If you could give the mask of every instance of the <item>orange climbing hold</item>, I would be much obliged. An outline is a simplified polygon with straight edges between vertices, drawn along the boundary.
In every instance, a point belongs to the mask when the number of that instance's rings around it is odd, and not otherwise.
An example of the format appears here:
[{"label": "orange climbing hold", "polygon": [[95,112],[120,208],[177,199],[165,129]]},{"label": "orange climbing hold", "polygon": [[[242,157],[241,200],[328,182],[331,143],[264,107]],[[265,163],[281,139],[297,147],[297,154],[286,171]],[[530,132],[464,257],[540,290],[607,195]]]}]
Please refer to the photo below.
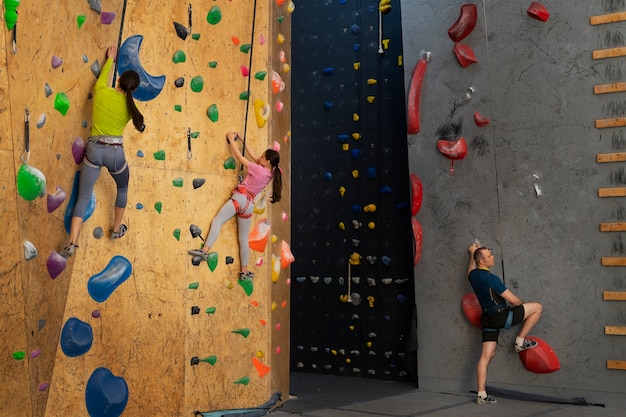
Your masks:
[{"label": "orange climbing hold", "polygon": [[251,360],[258,374],[261,378],[268,374],[270,371],[270,366],[263,364],[260,360],[255,357]]},{"label": "orange climbing hold", "polygon": [[289,265],[295,261],[295,257],[293,255],[288,244],[288,243],[283,240],[281,243],[281,253],[280,257],[281,267],[283,269],[287,268]]},{"label": "orange climbing hold", "polygon": [[258,221],[250,233],[249,238],[249,248],[258,252],[264,252],[269,238],[271,227],[271,222],[266,218],[265,218]]}]

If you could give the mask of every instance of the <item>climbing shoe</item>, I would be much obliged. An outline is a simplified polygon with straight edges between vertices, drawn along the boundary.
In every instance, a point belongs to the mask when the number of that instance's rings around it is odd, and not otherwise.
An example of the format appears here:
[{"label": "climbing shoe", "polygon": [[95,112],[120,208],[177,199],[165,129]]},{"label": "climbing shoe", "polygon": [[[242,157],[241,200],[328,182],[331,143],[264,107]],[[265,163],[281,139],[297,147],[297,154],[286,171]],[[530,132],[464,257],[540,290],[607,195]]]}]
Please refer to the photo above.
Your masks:
[{"label": "climbing shoe", "polygon": [[79,247],[71,242],[69,245],[65,246],[63,250],[61,251],[60,255],[66,259],[72,256],[75,252],[75,250]]},{"label": "climbing shoe", "polygon": [[127,226],[125,224],[121,224],[119,227],[119,231],[111,231],[111,236],[110,234],[111,239],[117,239],[122,237],[126,234],[127,230]]},{"label": "climbing shoe", "polygon": [[498,401],[494,398],[488,395],[488,396],[484,398],[480,397],[476,397],[476,398],[475,402],[478,404],[496,404],[497,402]]},{"label": "climbing shoe", "polygon": [[250,272],[251,271],[248,271],[244,272],[240,272],[239,275],[239,279],[242,280],[252,280],[254,277],[254,273]]},{"label": "climbing shoe", "polygon": [[203,261],[207,261],[209,253],[202,251],[204,250],[198,249],[193,249],[195,250],[190,250],[189,249],[188,254],[195,257],[200,257]]},{"label": "climbing shoe", "polygon": [[536,341],[525,339],[522,345],[521,346],[515,345],[515,351],[518,353],[524,350],[534,348],[538,345]]}]

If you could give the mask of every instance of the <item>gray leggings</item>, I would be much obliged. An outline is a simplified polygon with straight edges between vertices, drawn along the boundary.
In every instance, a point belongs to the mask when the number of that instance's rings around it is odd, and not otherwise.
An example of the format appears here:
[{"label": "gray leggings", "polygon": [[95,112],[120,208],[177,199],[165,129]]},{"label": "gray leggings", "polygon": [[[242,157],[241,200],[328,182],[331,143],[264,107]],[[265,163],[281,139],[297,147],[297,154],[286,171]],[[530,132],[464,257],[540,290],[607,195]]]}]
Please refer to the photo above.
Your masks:
[{"label": "gray leggings", "polygon": [[106,167],[117,185],[117,194],[115,203],[115,207],[120,208],[126,207],[128,190],[129,176],[129,171],[124,154],[123,145],[111,145],[99,144],[92,141],[88,141],[86,147],[82,170],[80,175],[78,196],[73,213],[73,217],[84,217],[93,189],[98,178],[102,167]]},{"label": "gray leggings", "polygon": [[[254,208],[254,203],[248,200],[247,196],[234,191],[231,197],[221,208],[211,223],[211,227],[206,239],[205,246],[211,248],[216,241],[222,226],[227,221],[237,214],[234,201],[239,205],[239,214],[246,215],[251,215]],[[239,245],[241,266],[248,266],[250,253],[248,241],[248,236],[251,224],[251,217],[245,218],[237,216],[237,221],[238,239]]]}]

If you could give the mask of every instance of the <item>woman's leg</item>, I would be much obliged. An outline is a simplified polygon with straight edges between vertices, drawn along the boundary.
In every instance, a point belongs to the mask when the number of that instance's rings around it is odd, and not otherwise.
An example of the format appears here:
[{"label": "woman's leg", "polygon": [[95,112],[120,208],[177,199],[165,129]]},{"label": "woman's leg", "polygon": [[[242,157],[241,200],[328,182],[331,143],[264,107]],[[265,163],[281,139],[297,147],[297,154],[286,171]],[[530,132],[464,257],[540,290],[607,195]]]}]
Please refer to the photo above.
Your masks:
[{"label": "woman's leg", "polygon": [[[238,233],[238,238],[240,255],[241,271],[245,274],[248,270],[248,266],[250,253],[249,242],[249,234],[252,220],[251,217],[245,218],[237,217]],[[244,215],[251,215],[253,211],[254,207],[253,202],[250,202],[249,206]]]},{"label": "woman's leg", "polygon": [[85,162],[80,173],[78,195],[71,222],[69,239],[69,243],[76,245],[87,207],[91,199],[94,187],[100,173],[100,167],[97,167],[87,162]]},{"label": "woman's leg", "polygon": [[117,190],[115,205],[114,223],[113,230],[114,232],[119,233],[122,220],[125,210],[127,204],[128,188],[130,174],[128,165],[127,165],[123,149],[121,146],[110,147],[115,151],[110,153],[105,163],[110,173],[116,184]]},{"label": "woman's leg", "polygon": [[232,200],[230,198],[220,209],[217,214],[214,218],[211,223],[210,229],[208,233],[204,244],[202,250],[207,253],[209,252],[211,247],[216,241],[219,235],[221,228],[225,222],[232,218],[236,213],[235,206]]}]

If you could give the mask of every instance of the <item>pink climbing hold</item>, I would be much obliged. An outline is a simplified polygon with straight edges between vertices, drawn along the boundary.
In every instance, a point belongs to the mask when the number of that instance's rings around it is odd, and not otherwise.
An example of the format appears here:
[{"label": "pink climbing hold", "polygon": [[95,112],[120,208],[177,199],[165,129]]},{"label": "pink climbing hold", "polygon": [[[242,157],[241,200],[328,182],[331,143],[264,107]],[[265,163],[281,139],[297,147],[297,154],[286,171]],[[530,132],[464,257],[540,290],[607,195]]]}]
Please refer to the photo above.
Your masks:
[{"label": "pink climbing hold", "polygon": [[478,127],[482,127],[485,126],[490,123],[490,119],[482,115],[478,112],[475,112],[474,115],[474,119],[475,123]]},{"label": "pink climbing hold", "polygon": [[541,21],[546,22],[550,15],[547,9],[543,5],[538,2],[532,2],[527,10],[527,14],[531,17]]},{"label": "pink climbing hold", "polygon": [[476,57],[472,48],[468,45],[458,43],[454,46],[453,50],[455,54],[460,65],[465,68],[472,64],[479,62]]},{"label": "pink climbing hold", "polygon": [[448,30],[448,35],[453,42],[457,43],[464,39],[472,32],[475,27],[477,19],[477,7],[473,4],[466,4],[461,7],[461,13],[457,20]]},{"label": "pink climbing hold", "polygon": [[247,67],[241,64],[240,69],[242,76],[247,77],[249,76],[249,71]]},{"label": "pink climbing hold", "polygon": [[61,66],[63,62],[62,58],[59,57],[55,55],[51,57],[51,65],[53,69],[56,69]]}]

